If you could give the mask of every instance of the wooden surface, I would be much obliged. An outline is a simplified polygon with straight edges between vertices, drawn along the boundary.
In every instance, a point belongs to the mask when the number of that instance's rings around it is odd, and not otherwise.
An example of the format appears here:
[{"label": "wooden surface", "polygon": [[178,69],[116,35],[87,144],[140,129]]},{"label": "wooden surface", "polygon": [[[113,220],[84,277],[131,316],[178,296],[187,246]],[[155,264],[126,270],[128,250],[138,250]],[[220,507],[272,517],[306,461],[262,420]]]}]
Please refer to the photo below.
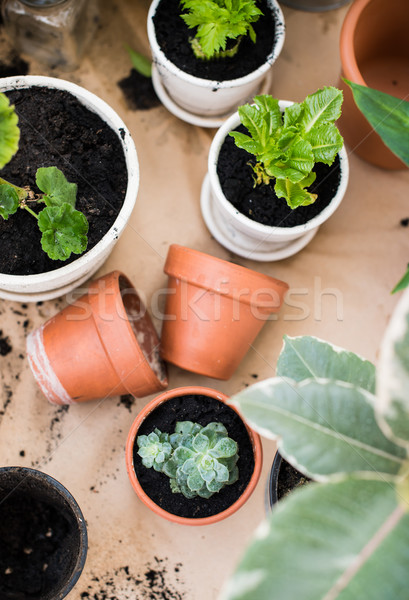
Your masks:
[{"label": "wooden surface", "polygon": [[[169,243],[179,243],[242,264],[287,281],[291,289],[279,318],[267,323],[232,380],[219,382],[170,368],[170,387],[195,384],[211,386],[230,395],[255,381],[273,376],[283,334],[314,334],[376,361],[383,330],[398,298],[389,293],[404,271],[409,258],[409,230],[399,225],[402,218],[409,217],[408,191],[409,175],[406,171],[391,173],[374,168],[350,153],[350,182],[346,197],[338,210],[300,254],[278,263],[256,263],[233,256],[212,239],[202,220],[199,205],[200,186],[206,171],[207,153],[214,132],[182,123],[161,107],[146,111],[130,110],[117,82],[129,74],[130,64],[123,43],[148,54],[145,24],[149,0],[106,0],[101,2],[102,24],[79,70],[67,73],[55,72],[30,61],[30,74],[58,75],[83,85],[113,106],[124,120],[133,135],[140,159],[141,182],[137,203],[127,229],[100,273],[121,268],[143,293],[149,306],[153,293],[167,282],[162,270]],[[0,331],[8,337],[13,350],[1,359],[0,465],[21,465],[39,468],[60,480],[78,500],[88,523],[89,541],[88,559],[81,579],[69,596],[69,600],[113,598],[117,600],[155,598],[201,600],[215,600],[224,581],[231,572],[253,530],[264,516],[265,486],[274,453],[274,444],[264,440],[264,468],[258,488],[245,507],[230,519],[206,528],[179,527],[158,518],[141,504],[131,488],[125,471],[124,448],[127,433],[135,416],[148,399],[135,400],[128,408],[117,399],[74,406],[66,410],[49,405],[36,387],[25,358],[25,335],[59,310],[66,303],[64,298],[37,306],[0,301]],[[283,7],[287,29],[285,47],[275,67],[271,92],[278,98],[298,101],[318,87],[337,83],[339,72],[338,35],[347,7],[325,13],[305,13]],[[7,58],[7,43],[0,39],[0,52]]]}]

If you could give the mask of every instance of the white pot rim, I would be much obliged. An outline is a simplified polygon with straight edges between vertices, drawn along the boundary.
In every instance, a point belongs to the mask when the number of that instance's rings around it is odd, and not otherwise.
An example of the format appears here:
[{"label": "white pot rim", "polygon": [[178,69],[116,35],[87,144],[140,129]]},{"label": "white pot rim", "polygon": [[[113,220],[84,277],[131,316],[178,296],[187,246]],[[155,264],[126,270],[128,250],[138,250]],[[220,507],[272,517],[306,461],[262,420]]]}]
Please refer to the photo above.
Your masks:
[{"label": "white pot rim", "polygon": [[234,79],[219,81],[200,78],[185,72],[178,67],[168,59],[157,42],[155,30],[153,22],[153,18],[160,0],[153,0],[150,6],[148,14],[147,27],[148,38],[152,51],[155,63],[155,56],[160,56],[160,61],[166,68],[170,72],[185,82],[209,89],[219,89],[240,87],[258,78],[269,70],[280,54],[284,43],[285,33],[284,17],[281,9],[276,0],[267,0],[275,17],[275,43],[265,63],[250,73],[242,77]]},{"label": "white pot rim", "polygon": [[14,76],[0,79],[0,91],[10,91],[14,89],[22,89],[34,86],[47,87],[70,92],[89,108],[101,116],[102,112],[106,117],[106,122],[117,134],[123,148],[128,176],[128,183],[123,205],[114,222],[108,231],[93,248],[70,263],[54,270],[30,275],[13,275],[0,273],[0,282],[3,287],[12,286],[12,287],[21,286],[26,289],[42,282],[46,278],[49,289],[53,283],[57,286],[60,281],[68,282],[76,280],[78,269],[97,260],[102,251],[110,244],[113,239],[117,239],[121,234],[133,210],[139,185],[139,167],[136,149],[130,133],[123,121],[107,103],[94,94],[79,85],[57,78],[42,76]]},{"label": "white pot rim", "polygon": [[[237,111],[229,117],[216,133],[209,150],[208,165],[208,170],[212,188],[223,208],[238,222],[242,224],[259,236],[268,236],[273,233],[276,238],[282,236],[287,239],[289,233],[294,234],[302,234],[316,228],[328,219],[338,207],[341,202],[346,190],[349,176],[349,170],[347,154],[344,144],[339,153],[341,176],[337,191],[330,203],[317,215],[303,224],[291,227],[282,227],[265,225],[252,220],[237,210],[227,199],[223,193],[217,173],[217,165],[220,149],[228,133],[233,130],[242,122]],[[292,101],[279,100],[280,109],[284,109],[294,103]]]}]

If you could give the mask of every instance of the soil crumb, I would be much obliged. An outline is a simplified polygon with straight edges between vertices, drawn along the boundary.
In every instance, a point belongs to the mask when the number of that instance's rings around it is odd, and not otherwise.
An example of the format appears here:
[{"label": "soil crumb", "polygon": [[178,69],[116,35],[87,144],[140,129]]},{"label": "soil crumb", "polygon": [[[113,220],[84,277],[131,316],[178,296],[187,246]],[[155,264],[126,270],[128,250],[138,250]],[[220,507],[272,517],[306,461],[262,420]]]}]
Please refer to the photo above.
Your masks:
[{"label": "soil crumb", "polygon": [[4,331],[0,330],[0,354],[1,356],[5,356],[9,354],[12,350],[12,346],[11,346],[9,338],[7,336],[3,336],[3,332]]},{"label": "soil crumb", "polygon": [[11,52],[7,58],[7,62],[0,62],[0,78],[20,75],[27,75],[29,68],[29,64],[25,61],[17,54],[15,52]]},{"label": "soil crumb", "polygon": [[[81,600],[136,600],[183,600],[187,597],[184,591],[176,590],[174,583],[183,585],[180,579],[180,571],[182,566],[179,562],[175,567],[169,567],[166,560],[155,557],[153,562],[146,564],[140,573],[132,573],[130,565],[122,566],[111,572],[92,577],[92,583],[80,593]],[[169,581],[172,570],[172,583]]]},{"label": "soil crumb", "polygon": [[117,406],[122,406],[126,408],[130,412],[132,412],[132,408],[135,402],[135,396],[134,398],[131,394],[121,395]]},{"label": "soil crumb", "polygon": [[119,81],[118,84],[124,95],[130,110],[148,110],[160,105],[160,101],[157,96],[153,87],[151,78],[143,76],[134,69],[131,69],[129,76]]}]

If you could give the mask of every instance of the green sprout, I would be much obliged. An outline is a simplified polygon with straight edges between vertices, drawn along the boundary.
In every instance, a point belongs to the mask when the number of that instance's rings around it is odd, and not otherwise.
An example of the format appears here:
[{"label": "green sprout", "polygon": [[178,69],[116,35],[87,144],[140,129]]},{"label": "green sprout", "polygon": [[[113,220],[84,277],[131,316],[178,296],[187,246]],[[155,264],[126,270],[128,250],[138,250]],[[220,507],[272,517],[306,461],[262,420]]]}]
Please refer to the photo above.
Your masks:
[{"label": "green sprout", "polygon": [[313,170],[315,164],[319,162],[331,165],[343,144],[343,138],[334,123],[340,116],[343,99],[343,92],[333,87],[326,87],[306,97],[302,103],[294,103],[282,112],[279,107],[278,100],[269,95],[262,95],[254,97],[254,105],[247,104],[238,108],[241,123],[248,129],[249,135],[235,131],[230,133],[238,147],[255,156],[256,162],[253,168],[255,175],[255,185],[268,184],[275,179],[275,192],[278,198],[284,198],[291,209],[315,203],[317,196],[306,189],[315,181],[316,175]]},{"label": "green sprout", "polygon": [[[139,448],[138,453],[142,459],[142,463],[148,468],[152,467],[156,470],[162,472],[170,478],[170,486],[173,493],[182,493],[185,497],[190,499],[199,496],[203,498],[209,498],[225,486],[235,483],[239,476],[237,465],[238,457],[238,444],[228,436],[228,432],[222,423],[213,422],[204,427],[199,424],[188,421],[176,423],[175,432],[169,435],[162,433],[157,429],[148,436],[138,436],[137,441]],[[164,444],[168,452],[168,441],[172,449],[169,455],[165,457]],[[149,439],[152,435],[156,436],[150,443]]]},{"label": "green sprout", "polygon": [[124,45],[128,53],[133,67],[138,73],[147,78],[152,78],[152,62],[148,58],[132,49],[129,45]]},{"label": "green sprout", "polygon": [[[197,27],[196,35],[190,41],[195,57],[202,59],[210,59],[234,56],[237,52],[242,38],[248,34],[255,44],[256,35],[251,23],[256,22],[263,13],[257,8],[255,0],[181,0],[182,8],[189,12],[180,15],[190,29]],[[226,49],[228,39],[237,40],[233,47]]]},{"label": "green sprout", "polygon": [[[39,228],[42,234],[41,243],[43,249],[52,260],[65,260],[69,258],[71,253],[80,254],[85,251],[88,243],[87,234],[89,225],[85,216],[75,208],[77,189],[77,184],[68,182],[64,174],[56,167],[38,168],[36,175],[36,182],[37,186],[43,194],[37,195],[28,187],[22,188],[14,185],[4,179],[0,178],[0,217],[6,220],[20,208],[26,210],[37,220]],[[17,151],[20,137],[20,132],[18,126],[18,118],[6,95],[0,93],[0,168],[4,167],[11,159]],[[31,207],[33,203],[39,204],[43,203],[46,207],[37,214]]]}]

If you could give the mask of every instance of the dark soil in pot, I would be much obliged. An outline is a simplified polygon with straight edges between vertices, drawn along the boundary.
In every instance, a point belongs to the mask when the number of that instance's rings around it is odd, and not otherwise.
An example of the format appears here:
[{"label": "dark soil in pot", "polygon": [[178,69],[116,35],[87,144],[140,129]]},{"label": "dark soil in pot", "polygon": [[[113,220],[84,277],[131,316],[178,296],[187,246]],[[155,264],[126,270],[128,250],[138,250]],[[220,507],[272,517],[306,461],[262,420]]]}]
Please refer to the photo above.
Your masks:
[{"label": "dark soil in pot", "polygon": [[137,452],[138,448],[134,446],[134,468],[140,484],[149,497],[159,506],[168,512],[180,516],[190,518],[202,518],[217,514],[225,510],[241,496],[248,484],[254,469],[254,458],[251,440],[242,421],[236,412],[222,402],[206,396],[196,395],[187,395],[168,400],[155,409],[143,422],[137,435],[149,435],[156,427],[163,432],[173,433],[177,421],[195,421],[203,426],[215,421],[224,424],[230,437],[239,444],[239,459],[237,464],[239,471],[239,479],[236,483],[224,487],[220,492],[216,493],[208,499],[197,497],[189,500],[179,493],[172,494],[169,483],[169,479],[166,475],[144,467]]},{"label": "dark soil in pot", "polygon": [[[274,191],[274,180],[268,185],[254,186],[253,170],[249,163],[255,162],[254,157],[236,145],[232,136],[227,136],[221,147],[218,159],[217,172],[224,195],[235,208],[241,213],[252,220],[267,226],[292,227],[306,223],[321,212],[332,200],[339,186],[341,174],[340,169],[340,161],[338,155],[331,166],[320,163],[315,164],[314,171],[317,176],[315,181],[309,188],[310,192],[318,194],[318,198],[312,205],[291,209],[283,198],[278,198]],[[248,133],[245,127],[239,126],[236,131]]]},{"label": "dark soil in pot", "polygon": [[270,477],[270,506],[285,497],[297,488],[303,486],[312,480],[302,474],[277,453],[274,460]]},{"label": "dark soil in pot", "polygon": [[210,60],[201,60],[196,58],[189,43],[189,39],[195,36],[195,29],[189,29],[180,16],[182,12],[179,0],[162,0],[159,4],[153,19],[156,35],[159,46],[169,60],[183,71],[200,78],[221,81],[240,78],[255,70],[266,62],[274,47],[275,23],[271,11],[268,7],[266,0],[258,0],[257,5],[264,14],[253,25],[256,35],[256,44],[252,42],[248,36],[242,39],[238,51],[234,57]]},{"label": "dark soil in pot", "polygon": [[[0,171],[0,176],[18,186],[29,185],[36,192],[40,192],[35,184],[35,175],[38,167],[55,166],[62,170],[68,181],[77,183],[78,188],[76,208],[84,213],[89,223],[87,251],[97,244],[113,224],[123,204],[127,185],[127,172],[124,154],[117,134],[96,114],[87,109],[71,93],[40,87],[7,92],[10,102],[15,105],[21,132],[19,150],[8,165]],[[34,218],[26,210],[19,210],[6,221],[0,218],[0,242],[2,251],[0,255],[0,272],[5,274],[24,275],[51,271],[75,260],[79,255],[72,255],[68,261],[53,261],[43,252],[40,241],[41,235]],[[37,213],[43,206],[30,204]]]},{"label": "dark soil in pot", "polygon": [[0,491],[0,600],[53,600],[67,584],[73,572],[80,549],[80,534],[71,509],[52,487],[48,488],[47,483],[31,477],[24,472],[13,471],[10,475],[1,474]]}]

